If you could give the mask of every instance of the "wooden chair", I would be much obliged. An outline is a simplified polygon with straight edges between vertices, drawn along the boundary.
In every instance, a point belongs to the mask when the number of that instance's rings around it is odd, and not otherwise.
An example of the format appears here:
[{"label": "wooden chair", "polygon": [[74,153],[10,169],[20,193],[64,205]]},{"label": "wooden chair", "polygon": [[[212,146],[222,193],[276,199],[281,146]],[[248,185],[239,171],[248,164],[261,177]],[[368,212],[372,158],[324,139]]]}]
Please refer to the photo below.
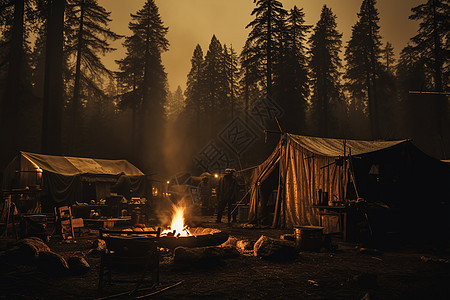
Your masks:
[{"label": "wooden chair", "polygon": [[[98,286],[98,290],[102,291],[106,283],[110,284],[114,282],[134,282],[137,284],[130,294],[138,289],[140,284],[144,282],[147,270],[151,269],[151,282],[154,284],[159,284],[159,257],[158,242],[161,230],[159,227],[156,231],[142,231],[138,232],[132,231],[123,231],[99,229],[100,239],[105,240],[107,249],[102,255],[101,259]],[[112,273],[113,269],[117,271],[128,271],[132,268],[137,269],[139,266],[142,271],[141,276],[136,280],[124,280],[112,279]]]},{"label": "wooden chair", "polygon": [[72,239],[75,237],[73,223],[73,219],[72,215],[71,208],[70,206],[59,206],[61,207],[57,207],[53,208],[55,209],[56,222],[60,232],[59,231],[60,234],[63,239]]},{"label": "wooden chair", "polygon": [[81,218],[73,218],[72,211],[70,206],[62,206],[58,207],[54,207],[57,227],[59,228],[60,234],[63,239],[71,239],[75,238],[75,229],[78,229],[79,236],[81,236],[81,230],[84,226],[84,220]]}]

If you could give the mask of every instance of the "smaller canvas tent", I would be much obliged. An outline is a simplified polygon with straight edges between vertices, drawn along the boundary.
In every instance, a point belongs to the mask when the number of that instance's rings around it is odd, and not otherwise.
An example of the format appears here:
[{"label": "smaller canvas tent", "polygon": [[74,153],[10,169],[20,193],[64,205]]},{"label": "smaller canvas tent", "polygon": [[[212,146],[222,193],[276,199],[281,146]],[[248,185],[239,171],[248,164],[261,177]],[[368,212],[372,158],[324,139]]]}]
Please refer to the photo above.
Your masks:
[{"label": "smaller canvas tent", "polygon": [[[269,220],[273,227],[291,227],[309,225],[319,225],[319,211],[316,207],[321,200],[319,194],[328,196],[329,200],[343,203],[363,197],[367,202],[382,202],[397,211],[403,212],[401,215],[418,226],[424,225],[431,220],[450,218],[448,205],[450,198],[446,188],[446,183],[450,177],[449,168],[443,163],[424,154],[408,140],[388,141],[370,141],[335,139],[303,136],[290,134],[284,134],[271,155],[253,172],[250,200],[249,221],[259,221],[273,213],[273,219]],[[275,199],[273,208],[267,206],[269,196],[273,194]]]},{"label": "smaller canvas tent", "polygon": [[82,189],[83,183],[95,183],[97,196],[106,193],[111,185],[116,183],[121,175],[126,176],[129,180],[133,194],[139,196],[143,196],[145,189],[145,175],[137,168],[126,160],[113,160],[58,156],[47,155],[25,152],[20,152],[11,162],[4,171],[2,189],[5,191],[15,189],[23,189],[27,187],[33,189],[38,189],[42,188],[43,192],[53,205],[73,204],[76,201],[89,200],[91,199],[82,199]]}]

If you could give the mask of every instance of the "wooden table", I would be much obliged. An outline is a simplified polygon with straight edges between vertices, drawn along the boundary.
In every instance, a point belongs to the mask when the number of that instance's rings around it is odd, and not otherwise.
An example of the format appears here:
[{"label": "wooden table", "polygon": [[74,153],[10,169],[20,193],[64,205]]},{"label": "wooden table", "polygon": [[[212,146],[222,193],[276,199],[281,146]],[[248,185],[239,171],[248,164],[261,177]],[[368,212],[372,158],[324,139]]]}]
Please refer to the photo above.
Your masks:
[{"label": "wooden table", "polygon": [[103,228],[114,228],[114,225],[119,222],[124,222],[129,221],[131,220],[131,216],[124,216],[126,217],[114,218],[108,218],[88,219],[84,219],[85,222],[90,223],[96,224]]},{"label": "wooden table", "polygon": [[346,241],[347,235],[347,207],[342,205],[338,206],[318,205],[313,205],[313,207],[319,209],[319,213],[320,217],[319,220],[320,224],[318,225],[323,226],[322,221],[322,216],[327,215],[337,215],[339,219],[339,225],[340,233],[342,233],[343,239],[345,241]]}]

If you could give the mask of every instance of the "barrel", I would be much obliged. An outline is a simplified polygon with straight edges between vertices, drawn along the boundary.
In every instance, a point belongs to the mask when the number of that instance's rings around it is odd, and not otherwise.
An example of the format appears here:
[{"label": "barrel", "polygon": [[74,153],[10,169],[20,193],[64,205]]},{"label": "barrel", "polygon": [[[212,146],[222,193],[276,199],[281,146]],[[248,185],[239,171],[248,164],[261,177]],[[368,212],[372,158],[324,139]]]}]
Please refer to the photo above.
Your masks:
[{"label": "barrel", "polygon": [[307,251],[319,251],[321,247],[323,238],[323,231],[324,227],[314,226],[301,226],[299,227],[295,227],[295,240],[296,246],[298,250]]}]

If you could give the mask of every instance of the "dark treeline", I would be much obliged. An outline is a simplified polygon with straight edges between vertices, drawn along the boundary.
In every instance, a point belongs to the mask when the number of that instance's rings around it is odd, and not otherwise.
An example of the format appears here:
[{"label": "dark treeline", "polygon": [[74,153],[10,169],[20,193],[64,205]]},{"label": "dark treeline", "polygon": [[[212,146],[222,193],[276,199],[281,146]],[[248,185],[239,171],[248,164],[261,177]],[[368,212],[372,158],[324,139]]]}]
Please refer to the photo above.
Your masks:
[{"label": "dark treeline", "polygon": [[[337,29],[337,16],[324,4],[319,21],[314,25],[305,24],[305,15],[302,8],[285,9],[279,0],[255,0],[255,8],[251,14],[255,18],[246,26],[249,31],[247,41],[239,56],[232,47],[221,43],[217,36],[213,36],[207,50],[197,45],[193,52],[185,95],[185,109],[179,114],[177,131],[186,144],[194,145],[188,156],[183,148],[184,158],[197,154],[203,146],[219,135],[224,125],[232,119],[234,112],[247,109],[252,100],[267,96],[275,101],[283,110],[279,120],[283,130],[299,134],[327,137],[364,139],[397,139],[412,138],[424,151],[438,158],[448,158],[450,154],[449,96],[428,94],[409,94],[410,90],[441,92],[448,91],[449,45],[448,1],[432,0],[412,9],[411,19],[421,22],[419,30],[402,52],[397,62],[391,42],[383,43],[379,23],[379,15],[375,0],[363,0],[349,40],[343,43],[341,34]],[[253,148],[247,164],[258,163],[271,148],[257,143]],[[268,127],[278,128],[274,120]]]},{"label": "dark treeline", "polygon": [[0,0],[0,24],[1,28],[0,45],[1,151],[1,170],[19,150],[39,152],[49,154],[112,158],[125,158],[137,163],[145,172],[154,172],[161,159],[155,151],[154,141],[161,140],[163,134],[164,108],[167,87],[166,76],[161,61],[161,53],[169,48],[165,36],[168,30],[163,25],[153,0],[146,1],[143,8],[131,16],[129,27],[133,34],[125,39],[126,57],[118,61],[119,72],[112,72],[101,62],[101,57],[115,49],[110,46],[111,42],[123,37],[109,30],[110,14],[95,0]]},{"label": "dark treeline", "polygon": [[[363,0],[349,40],[342,42],[342,34],[337,30],[338,18],[325,4],[317,24],[305,24],[305,12],[299,7],[285,9],[279,0],[256,0],[251,22],[247,25],[248,37],[242,50],[223,43],[214,34],[208,47],[195,46],[185,91],[170,92],[161,56],[168,48],[167,31],[154,0],[147,0],[142,8],[130,17],[129,28],[132,34],[124,38],[125,57],[117,61],[119,71],[113,72],[103,65],[100,57],[114,50],[109,43],[122,37],[109,29],[110,14],[95,0],[0,0],[0,91],[1,169],[20,150],[66,155],[130,159],[146,172],[175,171],[194,167],[193,158],[209,143],[216,140],[226,126],[244,111],[248,111],[257,99],[270,99],[279,107],[278,118],[283,130],[294,133],[327,137],[370,139],[388,139],[411,138],[426,152],[438,158],[448,158],[450,154],[449,98],[440,92],[448,92],[449,78],[449,4],[447,0],[429,0],[413,9],[410,18],[419,22],[419,30],[396,59],[391,42],[383,42],[375,0]],[[239,167],[259,162],[267,153],[277,137],[270,136],[268,145],[261,140],[252,143],[252,149],[239,157]],[[434,92],[434,94],[411,94],[410,90]],[[267,129],[277,129],[278,125],[272,119]],[[244,122],[249,121],[244,113]]]}]

